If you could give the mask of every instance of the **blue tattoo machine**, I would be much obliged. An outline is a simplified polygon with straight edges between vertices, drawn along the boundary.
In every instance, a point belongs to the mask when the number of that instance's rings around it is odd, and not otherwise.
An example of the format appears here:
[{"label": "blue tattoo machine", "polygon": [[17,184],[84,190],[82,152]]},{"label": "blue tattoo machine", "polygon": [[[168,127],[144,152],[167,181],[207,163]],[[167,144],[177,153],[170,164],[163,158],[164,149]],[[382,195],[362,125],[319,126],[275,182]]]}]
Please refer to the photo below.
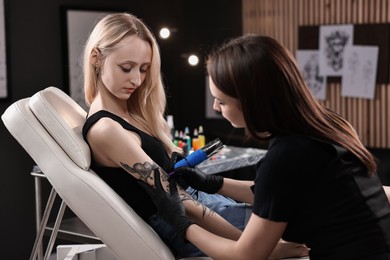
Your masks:
[{"label": "blue tattoo machine", "polygon": [[176,169],[180,167],[194,167],[209,158],[220,150],[223,146],[223,144],[219,138],[217,138],[207,143],[206,145],[190,154],[186,157],[183,159],[179,161],[174,165],[174,169]]}]

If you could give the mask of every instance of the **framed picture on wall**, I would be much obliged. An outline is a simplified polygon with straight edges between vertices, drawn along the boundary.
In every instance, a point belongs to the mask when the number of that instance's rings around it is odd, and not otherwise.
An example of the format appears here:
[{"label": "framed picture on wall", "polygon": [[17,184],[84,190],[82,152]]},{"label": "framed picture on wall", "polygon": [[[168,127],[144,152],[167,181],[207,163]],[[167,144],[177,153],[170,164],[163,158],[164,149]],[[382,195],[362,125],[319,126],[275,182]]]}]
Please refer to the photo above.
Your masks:
[{"label": "framed picture on wall", "polygon": [[99,20],[110,13],[115,13],[115,11],[93,10],[83,9],[63,8],[62,13],[63,18],[62,18],[64,27],[63,30],[66,43],[66,48],[64,48],[64,59],[66,62],[65,69],[66,81],[65,86],[68,86],[69,90],[69,95],[82,107],[87,110],[85,102],[83,84],[83,48],[92,30]]},{"label": "framed picture on wall", "polygon": [[0,6],[0,99],[4,99],[8,98],[9,92],[8,94],[7,73],[7,64],[6,45],[5,24],[5,14],[4,1],[1,1]]}]

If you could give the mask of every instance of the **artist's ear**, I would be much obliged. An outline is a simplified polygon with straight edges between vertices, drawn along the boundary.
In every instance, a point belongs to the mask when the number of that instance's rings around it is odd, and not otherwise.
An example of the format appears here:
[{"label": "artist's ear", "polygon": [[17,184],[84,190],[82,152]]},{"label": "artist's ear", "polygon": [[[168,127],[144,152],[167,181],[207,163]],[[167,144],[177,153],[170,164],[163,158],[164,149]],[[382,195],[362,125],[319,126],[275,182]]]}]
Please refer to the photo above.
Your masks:
[{"label": "artist's ear", "polygon": [[96,67],[98,67],[99,62],[100,58],[100,52],[97,48],[93,48],[91,52],[90,59],[90,63]]}]

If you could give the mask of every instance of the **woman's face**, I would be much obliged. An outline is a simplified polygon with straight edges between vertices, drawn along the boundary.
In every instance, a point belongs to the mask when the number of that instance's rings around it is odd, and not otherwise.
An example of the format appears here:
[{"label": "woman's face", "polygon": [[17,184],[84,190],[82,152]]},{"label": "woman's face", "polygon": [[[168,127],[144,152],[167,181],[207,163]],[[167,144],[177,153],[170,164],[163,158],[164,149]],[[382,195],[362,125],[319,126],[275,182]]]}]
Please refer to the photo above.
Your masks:
[{"label": "woman's face", "polygon": [[124,39],[116,45],[114,50],[108,55],[104,61],[101,73],[101,80],[108,91],[118,98],[126,101],[130,96],[142,83],[150,66],[152,57],[152,50],[150,44],[133,35]]},{"label": "woman's face", "polygon": [[227,119],[231,123],[233,127],[238,128],[242,128],[246,127],[239,100],[231,97],[225,94],[217,88],[212,79],[208,76],[210,90],[212,95],[214,98],[213,109],[216,111],[221,113],[223,117]]}]

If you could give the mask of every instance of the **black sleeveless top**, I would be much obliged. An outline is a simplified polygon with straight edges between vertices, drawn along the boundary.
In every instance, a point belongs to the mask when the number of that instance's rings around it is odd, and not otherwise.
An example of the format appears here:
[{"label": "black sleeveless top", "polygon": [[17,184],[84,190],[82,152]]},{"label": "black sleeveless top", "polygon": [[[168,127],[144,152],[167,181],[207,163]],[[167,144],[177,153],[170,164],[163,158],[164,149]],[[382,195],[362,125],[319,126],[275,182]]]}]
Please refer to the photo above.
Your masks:
[{"label": "black sleeveless top", "polygon": [[[91,169],[98,175],[114,190],[124,199],[139,216],[145,220],[158,211],[148,195],[138,183],[138,181],[131,175],[123,169],[119,167],[105,167],[95,162],[92,155]],[[99,120],[104,117],[108,117],[117,122],[125,129],[136,133],[140,136],[141,142],[141,147],[150,158],[164,170],[168,171],[169,164],[170,160],[169,157],[160,141],[130,124],[120,117],[105,110],[101,110],[90,116],[86,121],[83,127],[82,131],[84,139],[88,143],[86,136],[90,128]]]}]

